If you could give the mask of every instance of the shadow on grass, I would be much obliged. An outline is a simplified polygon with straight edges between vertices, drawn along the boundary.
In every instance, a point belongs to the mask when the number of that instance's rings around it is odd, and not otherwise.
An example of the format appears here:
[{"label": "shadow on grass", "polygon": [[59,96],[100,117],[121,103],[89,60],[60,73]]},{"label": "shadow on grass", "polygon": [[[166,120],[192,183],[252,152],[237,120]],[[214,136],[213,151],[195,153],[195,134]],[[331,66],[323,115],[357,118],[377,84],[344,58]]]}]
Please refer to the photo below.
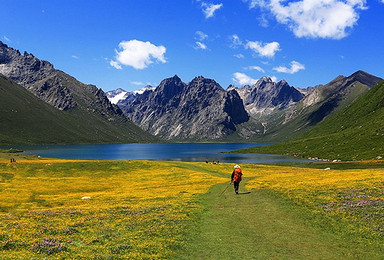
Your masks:
[{"label": "shadow on grass", "polygon": [[249,191],[247,192],[240,192],[236,195],[244,195],[252,193]]}]

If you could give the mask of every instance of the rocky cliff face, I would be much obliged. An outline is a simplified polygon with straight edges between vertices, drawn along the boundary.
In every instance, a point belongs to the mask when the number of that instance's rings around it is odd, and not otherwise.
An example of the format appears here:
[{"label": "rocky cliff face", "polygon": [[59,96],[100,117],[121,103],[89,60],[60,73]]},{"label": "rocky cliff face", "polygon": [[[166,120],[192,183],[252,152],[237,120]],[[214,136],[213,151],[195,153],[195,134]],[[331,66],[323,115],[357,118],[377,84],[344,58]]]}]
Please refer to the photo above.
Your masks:
[{"label": "rocky cliff face", "polygon": [[77,105],[70,90],[65,85],[65,79],[57,77],[57,70],[55,70],[52,64],[46,61],[40,60],[33,55],[26,52],[22,54],[18,51],[0,42],[0,73],[11,79],[24,87],[44,101],[56,107],[61,110],[67,110],[76,107]]},{"label": "rocky cliff face", "polygon": [[305,95],[293,87],[290,86],[287,82],[283,80],[279,82],[273,82],[271,78],[267,77],[264,77],[259,80],[252,86],[247,85],[243,87],[239,88],[230,87],[229,89],[235,89],[239,94],[243,100],[246,109],[251,116],[257,117],[264,116],[270,114],[277,109],[285,109],[290,105],[295,103],[301,100]]},{"label": "rocky cliff face", "polygon": [[197,77],[187,84],[182,81],[177,75],[173,77],[163,80],[157,88],[153,91],[147,91],[140,95],[132,102],[121,107],[126,115],[145,130],[155,135],[166,139],[189,140],[199,140],[216,139],[230,134],[236,131],[236,126],[244,122],[248,121],[249,117],[237,92],[233,91],[227,92],[218,84],[213,80],[202,77]]}]

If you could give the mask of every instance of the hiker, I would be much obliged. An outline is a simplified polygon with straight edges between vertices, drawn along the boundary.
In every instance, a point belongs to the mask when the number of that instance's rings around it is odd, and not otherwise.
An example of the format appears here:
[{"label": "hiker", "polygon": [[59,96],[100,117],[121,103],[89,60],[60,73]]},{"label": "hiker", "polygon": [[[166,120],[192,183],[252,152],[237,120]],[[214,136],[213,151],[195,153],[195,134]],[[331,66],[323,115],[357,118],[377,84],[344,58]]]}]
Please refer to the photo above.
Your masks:
[{"label": "hiker", "polygon": [[231,182],[235,183],[234,184],[234,189],[236,194],[238,194],[239,184],[242,178],[242,173],[241,169],[239,165],[235,165],[234,168],[233,172],[231,176]]}]

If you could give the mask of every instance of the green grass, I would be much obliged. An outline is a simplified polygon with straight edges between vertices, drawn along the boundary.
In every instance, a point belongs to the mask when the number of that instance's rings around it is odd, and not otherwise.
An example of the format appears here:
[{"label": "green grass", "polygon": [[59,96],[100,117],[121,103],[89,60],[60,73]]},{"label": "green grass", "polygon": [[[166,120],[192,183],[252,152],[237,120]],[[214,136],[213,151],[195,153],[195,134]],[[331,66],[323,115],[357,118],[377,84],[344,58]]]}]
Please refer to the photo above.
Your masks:
[{"label": "green grass", "polygon": [[97,111],[90,111],[83,105],[68,111],[61,111],[44,102],[22,87],[0,75],[0,144],[58,144],[81,143],[115,143],[138,142],[153,142],[158,141],[158,139],[142,130],[130,121],[116,120],[109,121]]},{"label": "green grass", "polygon": [[[384,249],[379,242],[353,235],[347,232],[348,226],[339,219],[314,214],[278,193],[267,190],[252,190],[250,194],[235,195],[231,186],[224,194],[220,195],[227,185],[221,184],[214,187],[200,198],[204,209],[199,218],[190,228],[187,247],[179,253],[179,259],[382,259]],[[240,187],[240,192],[244,192],[244,181]]]},{"label": "green grass", "polygon": [[[349,184],[356,175],[365,176],[342,189],[324,185],[319,191],[319,182],[327,183],[327,177],[334,179],[332,171],[319,171],[307,167],[322,168],[332,164],[291,164],[296,167],[250,164],[242,166],[245,177],[240,186],[240,195],[235,195],[232,186],[228,186],[230,173],[234,164],[221,164],[217,165],[201,163],[140,161],[91,161],[61,160],[9,154],[0,154],[0,254],[2,259],[46,259],[55,258],[146,259],[367,259],[383,259],[384,249],[382,242],[383,230],[380,220],[383,216],[382,205],[381,178],[383,171],[368,172],[359,170],[345,171],[349,169],[383,168],[383,162],[361,163],[336,163],[340,170],[335,171],[341,182]],[[324,191],[338,196],[337,201],[341,206],[346,198],[352,203],[352,193],[359,200],[363,194],[367,199],[381,203],[359,208],[357,212],[353,206],[341,214],[335,206],[332,212],[323,210]],[[312,186],[303,191],[296,178],[301,173]],[[374,222],[380,225],[373,235],[370,224],[364,216],[366,208]],[[245,187],[250,185],[262,184],[248,193]],[[8,156],[15,156],[18,163],[9,163]],[[311,183],[312,177],[325,176]],[[82,196],[91,196],[90,200],[82,200]],[[354,215],[343,214],[349,212],[358,213]]]},{"label": "green grass", "polygon": [[304,158],[309,157],[315,157],[332,160],[373,160],[380,157],[384,157],[384,82],[381,82],[351,105],[338,113],[317,125],[312,129],[296,138],[289,141],[270,146],[260,147],[241,150],[235,152],[244,153],[262,153],[285,154],[293,155]]}]

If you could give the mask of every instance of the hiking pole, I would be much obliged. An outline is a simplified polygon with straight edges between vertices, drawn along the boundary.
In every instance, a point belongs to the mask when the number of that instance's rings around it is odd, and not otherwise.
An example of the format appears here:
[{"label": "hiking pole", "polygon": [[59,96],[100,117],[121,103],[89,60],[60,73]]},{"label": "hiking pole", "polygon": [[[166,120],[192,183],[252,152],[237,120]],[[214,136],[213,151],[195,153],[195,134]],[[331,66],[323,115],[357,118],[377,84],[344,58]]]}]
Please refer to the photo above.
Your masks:
[{"label": "hiking pole", "polygon": [[219,196],[221,196],[227,189],[232,183],[231,181],[229,184],[230,185],[227,185],[225,189],[223,191]]}]

